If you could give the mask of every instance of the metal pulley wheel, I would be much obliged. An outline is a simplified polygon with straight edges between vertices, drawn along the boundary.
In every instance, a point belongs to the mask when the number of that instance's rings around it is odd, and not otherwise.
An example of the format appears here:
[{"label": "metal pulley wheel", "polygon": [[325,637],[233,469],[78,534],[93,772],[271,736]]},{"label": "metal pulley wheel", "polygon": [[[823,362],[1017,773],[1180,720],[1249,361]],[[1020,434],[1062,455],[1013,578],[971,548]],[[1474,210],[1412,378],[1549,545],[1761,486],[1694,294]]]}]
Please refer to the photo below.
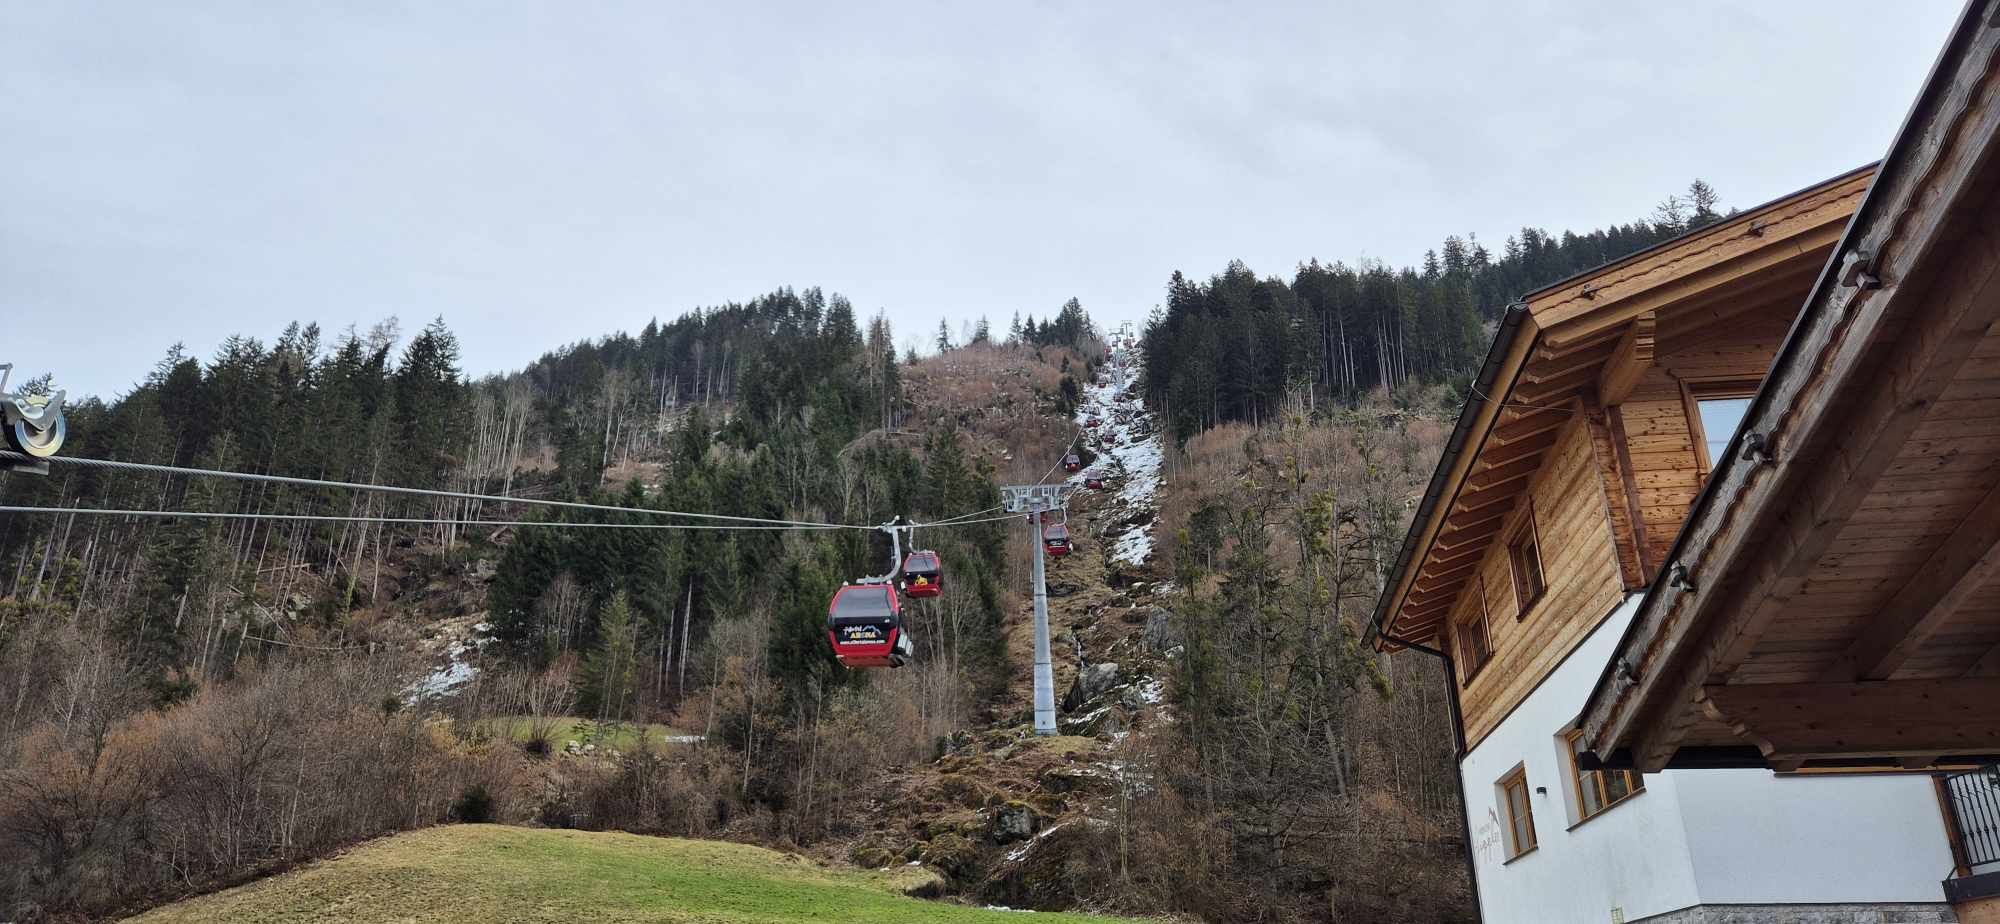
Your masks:
[{"label": "metal pulley wheel", "polygon": [[62,412],[65,393],[60,391],[54,395],[17,394],[5,391],[12,369],[11,364],[0,364],[0,429],[4,429],[7,447],[36,458],[46,458],[54,455],[62,446],[66,433],[66,422]]},{"label": "metal pulley wheel", "polygon": [[[39,428],[25,419],[9,419],[7,427],[7,442],[10,447],[33,457],[44,458],[52,456],[62,447],[66,434],[66,421],[58,409],[51,415],[45,413],[44,417],[52,416],[53,420]],[[10,413],[9,418],[16,417]]]}]

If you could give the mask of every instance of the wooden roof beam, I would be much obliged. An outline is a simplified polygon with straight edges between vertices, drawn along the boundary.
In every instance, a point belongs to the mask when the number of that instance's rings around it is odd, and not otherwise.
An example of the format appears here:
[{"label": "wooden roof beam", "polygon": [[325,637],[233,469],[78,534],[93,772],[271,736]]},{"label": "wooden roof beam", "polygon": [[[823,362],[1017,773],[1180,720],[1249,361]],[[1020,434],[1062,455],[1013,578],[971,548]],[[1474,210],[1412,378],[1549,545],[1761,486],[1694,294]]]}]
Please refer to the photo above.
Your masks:
[{"label": "wooden roof beam", "polygon": [[1413,610],[1439,605],[1447,606],[1458,598],[1460,587],[1452,586],[1423,591],[1413,590],[1409,597],[1408,607]]},{"label": "wooden roof beam", "polygon": [[1787,240],[1773,242],[1727,262],[1714,265],[1710,272],[1695,272],[1638,293],[1628,299],[1585,310],[1574,308],[1558,309],[1536,317],[1536,321],[1544,327],[1544,340],[1557,350],[1626,324],[1632,319],[1687,300],[1704,296],[1724,287],[1775,270],[1794,260],[1811,262],[1812,256],[1837,243],[1843,232],[1847,215],[1844,210],[1838,217],[1799,232]]},{"label": "wooden roof beam", "polygon": [[1612,345],[1601,344],[1592,349],[1585,349],[1558,355],[1542,351],[1533,363],[1528,366],[1521,377],[1522,381],[1530,383],[1540,383],[1564,377],[1585,369],[1593,367],[1604,361],[1610,354]]},{"label": "wooden roof beam", "polygon": [[1868,622],[1840,658],[1819,677],[1822,681],[1884,680],[1893,675],[1940,626],[2000,570],[2000,484],[1996,485],[1967,515],[1956,529]]},{"label": "wooden roof beam", "polygon": [[1427,563],[1428,566],[1440,569],[1437,573],[1445,573],[1446,570],[1460,566],[1470,560],[1475,560],[1483,553],[1482,549],[1475,548],[1471,549],[1460,550],[1432,556]]},{"label": "wooden roof beam", "polygon": [[1455,505],[1456,515],[1469,514],[1499,505],[1510,505],[1516,498],[1511,491],[1468,491],[1460,496],[1459,502]]},{"label": "wooden roof beam", "polygon": [[1418,604],[1406,603],[1402,610],[1401,620],[1411,622],[1422,622],[1434,617],[1442,617],[1449,609],[1455,598],[1442,598],[1444,599]]},{"label": "wooden roof beam", "polygon": [[1484,490],[1532,476],[1540,467],[1540,457],[1536,456],[1519,460],[1505,465],[1489,467],[1474,474],[1466,480],[1468,487],[1479,490]]},{"label": "wooden roof beam", "polygon": [[1622,404],[1647,370],[1654,364],[1657,335],[1657,315],[1651,311],[1636,317],[1604,365],[1598,381],[1599,402],[1606,406]]},{"label": "wooden roof beam", "polygon": [[1566,407],[1548,407],[1529,410],[1521,413],[1516,419],[1493,430],[1489,437],[1489,445],[1504,446],[1555,430],[1567,422],[1570,409]]},{"label": "wooden roof beam", "polygon": [[1479,563],[1475,563],[1461,566],[1450,571],[1421,577],[1413,587],[1412,594],[1431,591],[1461,582],[1476,572]]},{"label": "wooden roof beam", "polygon": [[1704,687],[1705,706],[1761,748],[1776,765],[1824,756],[1876,755],[1919,758],[1945,754],[1990,753],[2000,749],[2000,677],[1829,683],[1727,684]]},{"label": "wooden roof beam", "polygon": [[1977,660],[1965,676],[1971,677],[2000,677],[2000,644],[1996,644]]},{"label": "wooden roof beam", "polygon": [[1505,519],[1498,515],[1475,526],[1464,528],[1448,533],[1433,546],[1440,552],[1448,553],[1458,551],[1470,545],[1484,543]]},{"label": "wooden roof beam", "polygon": [[1558,434],[1554,429],[1532,437],[1494,448],[1482,457],[1482,461],[1494,466],[1502,465],[1531,456],[1537,456],[1555,444]]},{"label": "wooden roof beam", "polygon": [[1468,584],[1462,574],[1457,580],[1432,587],[1413,589],[1410,597],[1411,601],[1410,606],[1427,606],[1439,603],[1442,600],[1455,600]]},{"label": "wooden roof beam", "polygon": [[1511,398],[1527,404],[1549,406],[1548,399],[1592,384],[1598,380],[1597,366],[1594,364],[1575,369],[1561,377],[1547,379],[1542,382],[1518,385],[1512,393]]},{"label": "wooden roof beam", "polygon": [[1556,347],[1543,342],[1536,356],[1544,361],[1572,355],[1587,351],[1608,350],[1620,333],[1619,329],[1611,328],[1570,342],[1561,347]]},{"label": "wooden roof beam", "polygon": [[1509,496],[1504,503],[1466,510],[1453,514],[1447,521],[1447,529],[1463,529],[1486,523],[1490,521],[1503,519],[1511,509],[1512,496]]},{"label": "wooden roof beam", "polygon": [[1798,267],[1748,281],[1743,285],[1683,304],[1672,305],[1663,319],[1672,331],[1699,331],[1691,338],[1676,337],[1671,348],[1675,352],[1694,342],[1733,335],[1725,322],[1746,313],[1779,305],[1794,315],[1810,292],[1823,260],[1801,261]]}]

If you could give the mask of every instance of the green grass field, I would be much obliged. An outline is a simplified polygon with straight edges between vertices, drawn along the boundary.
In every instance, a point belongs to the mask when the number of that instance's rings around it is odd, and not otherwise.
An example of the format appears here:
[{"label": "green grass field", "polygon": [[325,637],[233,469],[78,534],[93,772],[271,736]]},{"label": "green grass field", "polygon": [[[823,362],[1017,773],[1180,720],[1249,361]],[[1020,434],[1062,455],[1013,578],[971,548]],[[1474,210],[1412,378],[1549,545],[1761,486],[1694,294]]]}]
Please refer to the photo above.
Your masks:
[{"label": "green grass field", "polygon": [[901,892],[922,869],[863,872],[824,869],[800,857],[744,845],[610,833],[532,829],[493,825],[458,825],[417,831],[370,842],[336,858],[241,887],[160,908],[130,920],[152,924],[228,921],[257,923],[314,921],[385,922],[505,921],[510,922],[743,922],[1036,922],[1108,922],[1116,919],[1051,913],[1022,916],[906,897]]}]

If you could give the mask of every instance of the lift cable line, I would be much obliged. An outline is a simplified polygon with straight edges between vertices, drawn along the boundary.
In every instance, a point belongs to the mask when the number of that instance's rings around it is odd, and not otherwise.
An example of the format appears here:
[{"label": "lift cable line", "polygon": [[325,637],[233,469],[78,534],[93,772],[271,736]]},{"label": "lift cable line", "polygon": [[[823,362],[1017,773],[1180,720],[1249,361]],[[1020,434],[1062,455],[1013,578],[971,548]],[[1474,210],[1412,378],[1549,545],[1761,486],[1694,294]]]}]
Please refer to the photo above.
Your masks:
[{"label": "lift cable line", "polygon": [[[935,551],[915,548],[915,530],[1012,520],[1026,512],[1035,532],[1035,726],[1039,736],[1056,733],[1043,555],[1065,556],[1069,550],[1065,493],[1070,485],[1047,483],[1059,467],[1075,473],[1082,466],[1075,450],[1085,431],[1076,426],[1058,458],[1037,484],[1007,487],[1003,504],[922,524],[902,515],[879,525],[828,523],[640,508],[173,466],[112,460],[54,456],[64,436],[60,394],[51,399],[0,394],[10,402],[3,420],[10,449],[0,449],[0,471],[23,471],[47,475],[49,462],[150,475],[223,478],[258,483],[649,516],[673,516],[719,523],[611,523],[388,516],[26,506],[0,506],[0,513],[165,518],[386,523],[460,526],[706,530],[811,530],[848,529],[885,532],[890,538],[890,568],[883,576],[861,578],[840,588],[829,605],[827,631],[837,659],[849,668],[900,667],[915,655],[903,625],[899,589],[916,598],[932,598],[944,592],[943,562]],[[1062,513],[1063,524],[1047,525],[1046,515],[1053,510]],[[913,550],[905,560],[901,540],[909,538]],[[11,367],[0,366],[0,390]],[[1005,507],[1007,515],[984,516]]]},{"label": "lift cable line", "polygon": [[510,520],[375,516],[371,515],[297,514],[176,510],[163,509],[85,508],[30,506],[0,506],[0,513],[12,513],[97,516],[120,516],[134,518],[175,518],[325,522],[361,522],[390,524],[578,528],[748,531],[797,531],[848,528],[838,524],[783,524],[614,523],[549,520]]},{"label": "lift cable line", "polygon": [[213,477],[305,487],[342,489],[426,497],[499,503],[508,503],[603,512],[664,516],[799,528],[840,528],[873,531],[880,530],[879,525],[819,523],[804,521],[688,512],[474,493],[227,471],[88,458],[57,456],[37,460],[12,451],[0,451],[0,460],[35,462],[41,461],[150,474]]},{"label": "lift cable line", "polygon": [[[372,515],[299,514],[151,509],[97,508],[0,505],[0,513],[45,514],[60,516],[105,516],[137,518],[174,518],[316,522],[361,522],[406,525],[447,525],[464,526],[741,531],[800,531],[850,528],[840,524],[783,524],[614,523],[554,520],[508,520],[426,517],[396,517]],[[1017,519],[1013,514],[972,520],[957,520],[944,524],[921,524],[924,528],[964,526]]]}]

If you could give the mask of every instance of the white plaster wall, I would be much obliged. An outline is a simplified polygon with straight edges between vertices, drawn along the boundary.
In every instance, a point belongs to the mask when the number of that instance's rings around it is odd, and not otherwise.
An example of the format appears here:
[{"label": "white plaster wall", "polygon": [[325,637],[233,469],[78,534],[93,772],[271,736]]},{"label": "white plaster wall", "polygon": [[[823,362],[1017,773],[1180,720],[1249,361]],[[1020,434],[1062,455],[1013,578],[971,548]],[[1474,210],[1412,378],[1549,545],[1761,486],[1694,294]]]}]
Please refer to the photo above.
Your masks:
[{"label": "white plaster wall", "polygon": [[1931,778],[1923,775],[1808,776],[1782,777],[1763,770],[1711,770],[1674,772],[1700,895],[1704,903],[1810,902],[1943,902],[1941,880],[1950,876],[1953,864],[1943,820]]},{"label": "white plaster wall", "polygon": [[[1568,768],[1558,735],[1573,722],[1637,605],[1634,597],[1610,617],[1505,720],[1468,754],[1462,766],[1483,918],[1488,922],[1609,922],[1615,907],[1629,920],[1683,908],[1698,902],[1695,873],[1675,792],[1676,774],[1649,777],[1646,791],[1570,830]],[[1529,788],[1544,787],[1547,794],[1532,794],[1538,848],[1508,863],[1505,859],[1503,811],[1494,787],[1499,779],[1524,762]]]},{"label": "white plaster wall", "polygon": [[[1615,907],[1630,921],[1703,903],[1942,902],[1941,880],[1949,874],[1951,861],[1943,822],[1927,776],[1780,777],[1764,770],[1684,770],[1648,775],[1643,792],[1572,828],[1576,811],[1559,734],[1573,722],[1637,607],[1635,595],[1602,623],[1521,705],[1469,753],[1461,765],[1483,916],[1487,922],[1610,922]],[[1516,766],[1524,764],[1533,802],[1538,848],[1507,863],[1502,805],[1494,785]]]}]

